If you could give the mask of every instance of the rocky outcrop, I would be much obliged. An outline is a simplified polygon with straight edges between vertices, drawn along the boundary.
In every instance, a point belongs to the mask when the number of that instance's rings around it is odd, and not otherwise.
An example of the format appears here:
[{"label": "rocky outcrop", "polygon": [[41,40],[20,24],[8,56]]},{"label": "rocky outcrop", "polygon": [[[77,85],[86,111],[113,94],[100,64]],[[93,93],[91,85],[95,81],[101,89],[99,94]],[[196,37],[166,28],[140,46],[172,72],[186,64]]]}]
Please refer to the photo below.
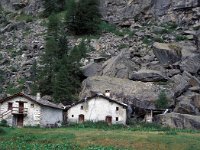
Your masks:
[{"label": "rocky outcrop", "polygon": [[200,54],[195,54],[197,55],[190,56],[184,60],[183,60],[181,64],[182,70],[186,71],[190,73],[195,74],[200,73]]},{"label": "rocky outcrop", "polygon": [[[91,96],[91,93],[95,92],[96,93],[104,93],[106,89],[110,89],[113,96],[113,98],[132,104],[136,105],[134,106],[139,106],[143,108],[155,108],[153,102],[157,99],[159,94],[161,90],[163,90],[165,86],[163,85],[158,85],[149,82],[147,83],[137,81],[131,81],[127,79],[113,78],[105,76],[93,76],[95,77],[90,77],[83,81],[82,86],[82,90],[79,97],[83,98],[86,96]],[[172,95],[171,91],[165,91],[168,92],[169,99],[170,99],[170,95]]]},{"label": "rocky outcrop", "polygon": [[160,71],[150,70],[143,69],[136,72],[134,72],[130,75],[129,79],[133,80],[134,81],[150,82],[159,82],[159,81],[163,82],[167,81],[167,78],[163,76],[161,72]]},{"label": "rocky outcrop", "polygon": [[130,57],[130,53],[128,52],[124,52],[123,50],[120,54],[115,57],[113,57],[105,62],[104,63],[102,67],[103,67],[102,75],[113,77],[122,78],[126,78],[128,79],[130,73],[136,70],[138,70],[137,65],[138,64],[136,64],[132,61]]},{"label": "rocky outcrop", "polygon": [[91,63],[81,68],[82,71],[84,76],[87,77],[89,77],[97,75],[97,76],[102,74],[102,68],[101,64],[95,63]]},{"label": "rocky outcrop", "polygon": [[[101,12],[104,19],[110,22],[115,23],[123,24],[126,21],[130,21],[134,19],[134,17],[148,9],[151,5],[151,0],[123,0],[125,1],[119,0],[101,0],[100,2],[101,8]],[[131,24],[130,22],[129,27]]]},{"label": "rocky outcrop", "polygon": [[169,113],[164,115],[159,115],[155,117],[156,122],[168,127],[184,129],[186,128],[189,129],[200,129],[200,116],[189,115],[187,114],[173,113]]},{"label": "rocky outcrop", "polygon": [[22,12],[30,15],[37,15],[43,11],[44,10],[43,5],[43,1],[41,0],[1,0],[0,3],[0,4],[4,10],[14,12],[24,11]]},{"label": "rocky outcrop", "polygon": [[178,46],[174,44],[169,44],[159,43],[157,42],[153,44],[154,50],[155,51],[153,51],[155,55],[161,64],[166,65],[172,64],[176,62],[181,60],[182,55],[181,52],[181,48]]},{"label": "rocky outcrop", "polygon": [[195,106],[197,105],[192,105],[194,104],[193,102],[197,102],[195,98],[195,101],[192,102],[193,98],[194,99],[195,96],[196,98],[196,94],[192,93],[187,93],[183,95],[178,98],[177,97],[177,101],[178,101],[174,110],[174,112],[184,114],[199,115],[200,113],[199,114],[199,109]]}]

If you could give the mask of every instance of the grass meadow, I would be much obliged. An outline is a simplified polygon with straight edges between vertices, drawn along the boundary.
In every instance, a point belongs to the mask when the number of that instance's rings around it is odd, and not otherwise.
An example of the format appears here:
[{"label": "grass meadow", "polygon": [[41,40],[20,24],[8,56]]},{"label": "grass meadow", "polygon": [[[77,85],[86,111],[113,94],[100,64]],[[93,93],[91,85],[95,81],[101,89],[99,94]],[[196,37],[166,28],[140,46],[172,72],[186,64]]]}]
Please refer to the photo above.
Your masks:
[{"label": "grass meadow", "polygon": [[130,128],[126,127],[120,128],[109,127],[105,128],[98,128],[86,126],[75,125],[63,128],[29,128],[31,127],[23,128],[15,128],[3,127],[4,132],[0,132],[0,150],[200,150],[200,132],[193,130],[179,130],[173,129],[159,130],[155,130],[155,128]]}]

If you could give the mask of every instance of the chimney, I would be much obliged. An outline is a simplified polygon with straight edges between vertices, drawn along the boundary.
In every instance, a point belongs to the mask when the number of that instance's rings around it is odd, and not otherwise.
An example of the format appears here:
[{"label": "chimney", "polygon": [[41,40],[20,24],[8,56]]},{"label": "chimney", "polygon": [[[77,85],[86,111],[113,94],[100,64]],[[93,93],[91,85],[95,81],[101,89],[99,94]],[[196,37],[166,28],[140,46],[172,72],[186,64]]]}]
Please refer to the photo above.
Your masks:
[{"label": "chimney", "polygon": [[41,98],[41,94],[39,93],[38,94],[37,92],[36,99],[38,102]]},{"label": "chimney", "polygon": [[105,89],[105,94],[103,94],[107,97],[110,97],[110,90],[108,88],[106,91]]}]

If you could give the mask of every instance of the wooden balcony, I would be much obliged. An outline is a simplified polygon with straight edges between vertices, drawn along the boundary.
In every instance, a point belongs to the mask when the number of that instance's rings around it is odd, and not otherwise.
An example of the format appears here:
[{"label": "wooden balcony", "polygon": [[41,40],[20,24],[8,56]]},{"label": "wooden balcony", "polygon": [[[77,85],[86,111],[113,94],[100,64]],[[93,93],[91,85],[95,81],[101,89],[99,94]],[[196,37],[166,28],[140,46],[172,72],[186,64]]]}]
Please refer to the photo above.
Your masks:
[{"label": "wooden balcony", "polygon": [[15,115],[21,115],[19,114],[23,115],[27,115],[28,111],[28,108],[12,107],[12,114]]}]

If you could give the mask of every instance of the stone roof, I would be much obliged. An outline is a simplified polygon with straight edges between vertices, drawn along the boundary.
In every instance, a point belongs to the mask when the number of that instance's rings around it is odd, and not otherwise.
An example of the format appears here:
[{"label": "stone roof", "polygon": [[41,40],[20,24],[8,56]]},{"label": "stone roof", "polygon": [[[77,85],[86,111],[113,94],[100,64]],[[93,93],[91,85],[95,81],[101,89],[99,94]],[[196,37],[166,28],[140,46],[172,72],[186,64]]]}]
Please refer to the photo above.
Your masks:
[{"label": "stone roof", "polygon": [[40,105],[54,108],[59,109],[64,109],[62,107],[58,105],[47,100],[41,98],[38,100],[37,101],[36,96],[33,96],[22,93],[18,93],[16,94],[15,94],[11,96],[9,96],[5,98],[0,100],[0,103],[4,103],[3,102],[11,99],[17,97],[23,97],[31,101],[38,103]]}]

